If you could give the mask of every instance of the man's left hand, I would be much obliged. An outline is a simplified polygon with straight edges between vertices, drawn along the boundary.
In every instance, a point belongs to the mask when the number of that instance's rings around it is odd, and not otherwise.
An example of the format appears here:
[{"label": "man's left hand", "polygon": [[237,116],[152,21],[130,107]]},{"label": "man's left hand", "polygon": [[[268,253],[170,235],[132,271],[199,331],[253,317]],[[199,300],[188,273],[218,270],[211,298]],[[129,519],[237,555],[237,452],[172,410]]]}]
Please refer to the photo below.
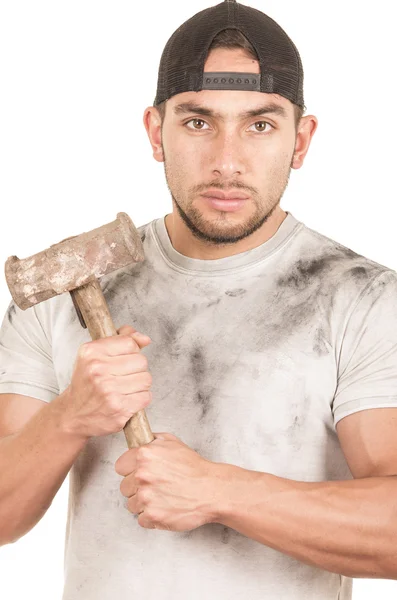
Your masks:
[{"label": "man's left hand", "polygon": [[115,463],[115,472],[124,477],[120,485],[121,494],[127,498],[127,507],[130,512],[139,515],[138,522],[141,527],[174,531],[188,531],[210,522],[216,522],[216,507],[220,500],[223,477],[220,477],[220,471],[224,465],[206,460],[175,436],[169,433],[154,434],[154,441],[146,445],[126,451]]}]

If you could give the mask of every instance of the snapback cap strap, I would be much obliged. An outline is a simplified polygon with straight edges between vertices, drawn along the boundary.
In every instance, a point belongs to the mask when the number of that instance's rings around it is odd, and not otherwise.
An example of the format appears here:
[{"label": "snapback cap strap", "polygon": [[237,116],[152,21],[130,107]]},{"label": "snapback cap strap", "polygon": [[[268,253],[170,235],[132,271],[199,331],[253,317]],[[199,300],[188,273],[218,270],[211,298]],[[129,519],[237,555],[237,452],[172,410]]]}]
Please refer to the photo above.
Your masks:
[{"label": "snapback cap strap", "polygon": [[203,82],[202,89],[217,90],[239,90],[260,91],[261,74],[257,74],[240,72],[203,72]]},{"label": "snapback cap strap", "polygon": [[264,73],[260,74],[240,72],[203,72],[203,81],[201,89],[216,90],[237,90],[258,91],[266,93],[275,93],[275,83],[273,73]]}]

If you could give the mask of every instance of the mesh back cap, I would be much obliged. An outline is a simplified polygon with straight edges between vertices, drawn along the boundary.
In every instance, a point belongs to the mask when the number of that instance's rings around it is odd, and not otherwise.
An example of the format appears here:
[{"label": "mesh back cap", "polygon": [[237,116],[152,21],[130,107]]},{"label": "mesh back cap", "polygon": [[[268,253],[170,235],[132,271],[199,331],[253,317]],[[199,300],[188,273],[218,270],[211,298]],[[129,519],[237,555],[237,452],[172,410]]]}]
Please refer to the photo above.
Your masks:
[{"label": "mesh back cap", "polygon": [[[303,86],[303,67],[297,48],[285,32],[275,21],[259,10],[239,3],[234,0],[226,0],[217,5],[199,12],[185,22],[172,34],[163,51],[160,62],[156,97],[154,101],[155,106],[177,94],[189,91],[200,91],[204,89],[248,89],[281,95],[304,109]],[[244,73],[204,73],[204,66],[210,46],[215,36],[225,29],[237,29],[246,37],[256,51],[259,60],[260,74]]]}]

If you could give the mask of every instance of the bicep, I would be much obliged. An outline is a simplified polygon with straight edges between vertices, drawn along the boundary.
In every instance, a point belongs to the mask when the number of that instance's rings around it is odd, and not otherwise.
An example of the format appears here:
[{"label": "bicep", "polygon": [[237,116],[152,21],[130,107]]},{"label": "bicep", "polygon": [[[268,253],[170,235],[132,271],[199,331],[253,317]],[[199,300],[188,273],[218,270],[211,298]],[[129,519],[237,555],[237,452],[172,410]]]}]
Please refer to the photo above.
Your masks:
[{"label": "bicep", "polygon": [[359,411],[343,418],[336,424],[336,429],[342,449],[351,472],[354,478],[361,478],[375,476],[397,476],[397,408],[375,408]]},{"label": "bicep", "polygon": [[0,439],[13,434],[22,429],[31,418],[48,403],[32,397],[18,394],[6,393],[0,393]]}]

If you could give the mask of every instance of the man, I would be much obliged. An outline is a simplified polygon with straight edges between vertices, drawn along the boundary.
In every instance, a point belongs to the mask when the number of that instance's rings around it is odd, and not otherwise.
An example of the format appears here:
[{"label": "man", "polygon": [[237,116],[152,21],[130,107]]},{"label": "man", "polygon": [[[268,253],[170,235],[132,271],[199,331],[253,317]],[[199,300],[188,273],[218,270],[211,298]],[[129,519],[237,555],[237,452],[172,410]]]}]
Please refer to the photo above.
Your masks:
[{"label": "man", "polygon": [[[397,403],[397,274],[310,229],[279,207],[291,168],[301,168],[317,126],[315,116],[303,116],[303,70],[296,47],[278,25],[263,13],[229,0],[197,14],[175,31],[162,55],[155,103],[145,111],[144,121],[156,160],[164,163],[174,211],[139,228],[145,249],[145,262],[102,278],[102,287],[116,322],[134,324],[119,327],[120,336],[89,343],[68,297],[61,295],[24,312],[11,303],[0,333],[1,362],[0,542],[4,544],[22,537],[42,517],[71,466],[64,599],[103,600],[132,597],[164,600],[233,599],[351,599],[352,577],[397,578],[396,441],[394,422]],[[133,413],[145,406],[157,439],[145,447],[126,451],[122,427]]]}]

